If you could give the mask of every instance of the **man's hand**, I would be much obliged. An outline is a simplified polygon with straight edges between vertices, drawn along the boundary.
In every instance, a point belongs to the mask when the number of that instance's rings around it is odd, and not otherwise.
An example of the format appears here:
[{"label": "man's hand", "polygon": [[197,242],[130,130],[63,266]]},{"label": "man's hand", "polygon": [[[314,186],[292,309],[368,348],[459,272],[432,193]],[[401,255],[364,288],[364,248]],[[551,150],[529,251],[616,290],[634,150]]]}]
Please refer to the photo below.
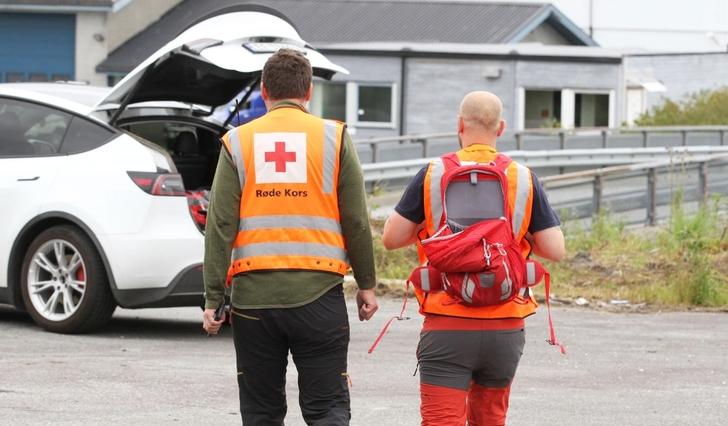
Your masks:
[{"label": "man's hand", "polygon": [[219,321],[214,321],[215,309],[205,309],[203,313],[203,329],[210,335],[214,335],[218,334],[220,328],[225,320],[225,313]]},{"label": "man's hand", "polygon": [[371,319],[374,314],[378,309],[378,305],[376,300],[375,289],[360,290],[357,291],[356,301],[357,301],[359,321],[363,321]]}]

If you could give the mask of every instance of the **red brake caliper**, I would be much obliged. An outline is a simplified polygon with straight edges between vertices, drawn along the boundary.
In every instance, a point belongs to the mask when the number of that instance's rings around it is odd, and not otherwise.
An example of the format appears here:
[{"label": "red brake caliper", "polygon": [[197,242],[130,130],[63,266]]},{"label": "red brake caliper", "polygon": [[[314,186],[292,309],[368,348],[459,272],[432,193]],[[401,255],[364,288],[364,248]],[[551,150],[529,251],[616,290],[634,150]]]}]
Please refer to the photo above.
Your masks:
[{"label": "red brake caliper", "polygon": [[79,266],[79,267],[76,272],[76,280],[81,281],[85,281],[85,272],[83,266]]}]

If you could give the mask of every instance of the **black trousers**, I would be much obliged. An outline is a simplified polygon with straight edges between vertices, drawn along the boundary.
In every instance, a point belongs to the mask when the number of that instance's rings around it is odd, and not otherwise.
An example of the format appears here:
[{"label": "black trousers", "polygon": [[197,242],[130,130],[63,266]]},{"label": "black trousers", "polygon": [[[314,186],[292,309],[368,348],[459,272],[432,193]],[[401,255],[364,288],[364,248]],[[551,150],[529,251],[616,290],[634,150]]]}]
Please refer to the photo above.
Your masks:
[{"label": "black trousers", "polygon": [[287,407],[285,389],[287,363],[289,349],[298,372],[299,402],[305,422],[309,425],[348,425],[350,418],[350,403],[347,370],[347,354],[349,339],[349,325],[342,285],[338,285],[313,302],[297,308],[276,309],[234,310],[233,321],[234,343],[236,348],[240,407],[243,424],[253,426],[283,425]]}]

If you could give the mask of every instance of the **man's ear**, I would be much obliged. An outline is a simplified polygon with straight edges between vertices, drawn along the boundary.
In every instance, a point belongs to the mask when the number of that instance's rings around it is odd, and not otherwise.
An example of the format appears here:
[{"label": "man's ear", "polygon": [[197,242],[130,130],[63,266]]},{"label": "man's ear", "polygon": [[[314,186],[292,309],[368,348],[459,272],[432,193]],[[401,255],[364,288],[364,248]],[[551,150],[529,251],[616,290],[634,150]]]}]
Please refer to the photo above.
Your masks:
[{"label": "man's ear", "polygon": [[269,101],[269,95],[266,87],[264,83],[262,81],[260,84],[260,88],[261,96],[264,101]]},{"label": "man's ear", "polygon": [[499,137],[501,137],[505,131],[506,127],[506,121],[502,119],[501,119],[499,123],[499,125],[496,136]]},{"label": "man's ear", "polygon": [[458,116],[458,121],[457,128],[458,134],[462,134],[464,131],[465,126],[464,121],[465,120],[461,117],[463,116]]},{"label": "man's ear", "polygon": [[311,100],[313,93],[313,83],[311,83],[307,91],[306,95],[304,99],[305,102],[309,102]]}]

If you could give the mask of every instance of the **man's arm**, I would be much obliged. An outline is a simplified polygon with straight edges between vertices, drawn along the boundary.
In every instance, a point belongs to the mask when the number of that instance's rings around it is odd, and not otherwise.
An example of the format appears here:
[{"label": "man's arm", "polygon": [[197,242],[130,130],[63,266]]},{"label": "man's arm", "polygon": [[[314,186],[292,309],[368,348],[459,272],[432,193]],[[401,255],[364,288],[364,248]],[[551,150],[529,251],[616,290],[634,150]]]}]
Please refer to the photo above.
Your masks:
[{"label": "man's arm", "polygon": [[225,283],[230,262],[233,242],[237,236],[239,221],[239,213],[241,190],[236,169],[227,150],[223,146],[221,150],[216,171],[211,190],[205,233],[205,247],[203,271],[205,291],[205,313],[203,317],[205,329],[210,333],[215,334],[220,325],[210,321],[215,310],[225,298]]},{"label": "man's arm", "polygon": [[338,187],[338,200],[342,230],[350,263],[359,289],[357,296],[360,320],[367,320],[371,318],[378,308],[374,288],[376,284],[373,246],[369,216],[366,204],[366,195],[364,186],[363,175],[353,143],[347,132],[345,132],[341,151]]},{"label": "man's arm", "polygon": [[566,253],[564,236],[560,227],[556,226],[533,233],[532,249],[535,254],[543,258],[554,261],[558,261],[562,260]]},{"label": "man's arm", "polygon": [[423,194],[424,188],[424,181],[428,166],[424,166],[409,183],[395,209],[390,215],[385,224],[382,238],[384,247],[389,250],[393,250],[416,243],[418,239],[417,234],[422,227],[425,219]]},{"label": "man's arm", "polygon": [[529,241],[535,254],[546,259],[554,261],[560,261],[565,255],[565,239],[560,227],[560,221],[557,215],[550,205],[545,191],[541,185],[537,176],[532,171],[532,179],[534,192],[532,210],[531,222],[529,227],[529,231],[532,237]]},{"label": "man's arm", "polygon": [[417,234],[421,228],[421,224],[417,224],[404,217],[395,210],[390,215],[385,224],[382,237],[383,246],[388,250],[392,250],[404,247],[416,243],[418,239]]}]

